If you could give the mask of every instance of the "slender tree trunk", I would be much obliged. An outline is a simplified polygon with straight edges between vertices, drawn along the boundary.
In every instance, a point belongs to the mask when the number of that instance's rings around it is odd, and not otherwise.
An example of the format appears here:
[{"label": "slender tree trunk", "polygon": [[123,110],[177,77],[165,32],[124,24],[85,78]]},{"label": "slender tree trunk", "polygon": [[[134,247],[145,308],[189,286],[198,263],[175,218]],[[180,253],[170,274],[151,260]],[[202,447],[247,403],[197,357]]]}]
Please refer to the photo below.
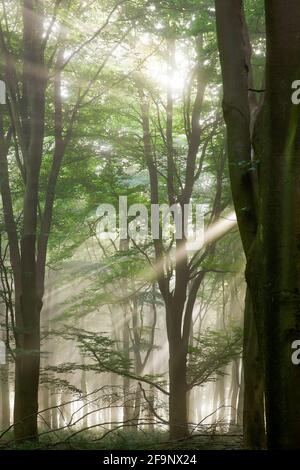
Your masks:
[{"label": "slender tree trunk", "polygon": [[52,392],[50,403],[51,401],[51,408],[52,406],[51,415],[51,424],[53,429],[57,429],[58,427],[58,409],[56,408],[57,404],[57,395],[53,393]]},{"label": "slender tree trunk", "polygon": [[[48,285],[47,291],[47,295],[44,302],[42,311],[41,316],[43,318],[42,327],[45,337],[42,343],[42,356],[41,367],[46,368],[49,364],[50,351],[51,345],[49,339],[50,324],[49,323],[50,319],[51,305],[51,295],[52,293],[50,288]],[[40,400],[41,404],[39,408],[42,409],[46,409],[51,406],[50,401],[50,385],[46,382],[42,387],[40,391]],[[42,416],[46,423],[51,427],[51,411],[50,409],[44,412],[43,412]],[[48,276],[49,278],[49,271]]]},{"label": "slender tree trunk", "polygon": [[110,408],[110,419],[112,424],[111,427],[112,429],[116,427],[119,420],[118,411],[119,410],[118,406],[119,404],[116,398],[118,392],[117,391],[118,377],[115,373],[111,373],[110,376],[110,380],[112,388],[112,405]]},{"label": "slender tree trunk", "polygon": [[[125,422],[131,419],[132,414],[133,400],[131,396],[130,385],[130,378],[124,375],[123,380],[123,395],[124,399],[123,414],[123,421]],[[128,318],[124,314],[123,335],[123,348],[124,356],[128,361],[130,358],[130,344],[129,327]]]},{"label": "slender tree trunk", "polygon": [[[216,421],[221,423],[220,424],[224,423],[225,412],[225,386],[224,375],[219,375],[215,383],[215,389],[214,406],[215,404],[214,410],[217,410],[216,415]],[[222,372],[225,373],[224,369]]]},{"label": "slender tree trunk", "polygon": [[148,396],[149,406],[148,411],[149,427],[148,425],[149,432],[154,432],[155,429],[154,422],[156,418],[153,412],[155,405],[155,388],[152,386],[151,385],[149,391]]},{"label": "slender tree trunk", "polygon": [[241,375],[239,392],[237,410],[237,425],[239,426],[243,426],[243,420],[244,400],[244,368],[243,361],[242,359],[241,370]]},{"label": "slender tree trunk", "polygon": [[[187,362],[188,344],[193,310],[198,290],[204,276],[201,270],[193,280],[190,292],[187,299],[187,290],[190,279],[189,264],[185,237],[182,233],[176,240],[176,253],[180,255],[180,261],[175,263],[173,270],[175,282],[175,287],[171,290],[170,281],[170,275],[165,272],[157,274],[158,284],[166,307],[166,321],[169,349],[169,410],[170,434],[171,438],[178,438],[188,435],[187,412]],[[207,78],[204,72],[205,68],[202,61],[203,45],[203,34],[199,34],[195,41],[198,60],[197,66],[195,71],[196,93],[188,120],[187,130],[188,138],[188,148],[186,160],[184,183],[181,189],[176,190],[176,167],[173,143],[173,100],[171,86],[167,93],[166,126],[167,174],[167,195],[169,204],[173,205],[176,201],[180,201],[182,216],[182,229],[187,225],[183,215],[184,206],[190,203],[195,180],[198,153],[201,133],[200,118]],[[142,85],[138,84],[141,103],[143,133],[144,155],[149,174],[151,193],[151,204],[159,205],[159,181],[157,164],[153,154],[151,135],[149,111],[149,102]],[[172,76],[174,64],[176,45],[174,39],[168,39],[168,71]],[[165,254],[162,238],[154,239],[154,246],[156,262],[160,265]]]},{"label": "slender tree trunk", "polygon": [[231,410],[230,427],[233,428],[237,425],[237,409],[238,405],[239,383],[239,359],[235,359],[232,364],[231,371],[231,387],[230,391],[231,397],[230,396],[231,404]]},{"label": "slender tree trunk", "polygon": [[[123,352],[124,356],[129,364],[130,358],[130,323],[129,306],[127,302],[122,305],[123,320],[122,327],[122,334]],[[125,376],[123,378],[123,398],[124,402],[123,407],[123,421],[126,422],[131,419],[134,402],[133,398],[131,396],[130,386],[131,382],[129,377]],[[120,240],[120,252],[125,251],[125,252],[129,250],[129,238]],[[123,295],[126,296],[129,292],[127,279],[122,282]]]},{"label": "slender tree trunk", "polygon": [[62,393],[62,402],[71,402],[65,405],[66,406],[61,407],[63,413],[64,425],[68,424],[70,421],[73,413],[73,409],[72,404],[73,396],[71,392],[67,391],[64,393]]},{"label": "slender tree trunk", "polygon": [[[85,429],[88,425],[88,418],[87,414],[89,411],[88,401],[85,397],[83,400],[83,404],[85,405],[82,412],[83,416],[82,423],[82,425]],[[87,393],[87,388],[86,371],[83,369],[81,373],[81,390],[83,395],[86,395]],[[84,357],[83,359],[83,364],[84,362]]]},{"label": "slender tree trunk", "polygon": [[[46,385],[42,387],[40,391],[40,409],[45,410],[51,406],[50,403],[50,395],[49,390],[47,384],[44,384]],[[43,412],[42,415],[43,420],[45,420],[45,425],[47,426],[48,425],[51,429],[51,411],[50,409],[48,410]]]},{"label": "slender tree trunk", "polygon": [[136,432],[138,429],[138,425],[140,417],[141,407],[141,398],[142,398],[141,394],[141,390],[139,386],[137,386],[135,391],[132,416],[133,420],[133,428]]},{"label": "slender tree trunk", "polygon": [[9,364],[7,358],[7,353],[6,355],[6,363],[0,366],[1,391],[1,430],[7,429],[10,425],[10,408],[9,385]]},{"label": "slender tree trunk", "polygon": [[[149,432],[153,432],[155,428],[154,426],[154,422],[156,418],[153,412],[155,406],[156,388],[150,385],[149,391],[148,394],[149,405],[148,410],[149,428]],[[149,360],[150,362],[150,366],[149,371],[151,375],[154,375],[156,371],[155,370],[155,364],[153,351],[152,349]],[[156,301],[154,296],[153,299],[151,303],[151,311],[152,309],[155,316],[154,328],[155,328],[156,322],[156,306],[152,303]],[[154,346],[154,342],[153,340],[152,346]],[[155,286],[154,288],[154,293],[155,291]]]}]

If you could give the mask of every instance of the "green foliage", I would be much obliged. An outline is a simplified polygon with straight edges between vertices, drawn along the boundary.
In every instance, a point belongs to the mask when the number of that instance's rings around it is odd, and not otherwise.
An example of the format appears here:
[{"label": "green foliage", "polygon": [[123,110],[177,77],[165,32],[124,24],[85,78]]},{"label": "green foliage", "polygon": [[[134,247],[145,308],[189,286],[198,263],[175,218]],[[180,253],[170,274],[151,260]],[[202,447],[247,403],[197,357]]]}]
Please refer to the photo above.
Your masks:
[{"label": "green foliage", "polygon": [[215,380],[216,375],[225,373],[221,370],[235,359],[241,355],[242,349],[242,330],[235,325],[224,330],[218,331],[207,330],[198,337],[193,339],[193,346],[189,346],[188,367],[188,379],[189,387],[200,386],[208,381]]}]

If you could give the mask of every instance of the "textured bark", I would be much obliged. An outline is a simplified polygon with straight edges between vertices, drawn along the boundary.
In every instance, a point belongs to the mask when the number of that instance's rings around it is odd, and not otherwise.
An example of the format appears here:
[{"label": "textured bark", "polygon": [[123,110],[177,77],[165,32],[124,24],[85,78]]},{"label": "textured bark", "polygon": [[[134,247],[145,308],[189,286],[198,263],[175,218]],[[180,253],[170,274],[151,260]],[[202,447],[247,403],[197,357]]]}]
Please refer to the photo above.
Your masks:
[{"label": "textured bark", "polygon": [[243,417],[244,443],[247,448],[258,449],[264,448],[265,444],[264,402],[264,389],[263,370],[261,366],[261,357],[258,346],[256,327],[250,293],[248,289],[246,294],[244,320],[244,335],[243,356],[244,378],[244,398]]},{"label": "textured bark", "polygon": [[225,3],[220,0],[216,0],[216,13],[218,44],[222,69],[223,89],[223,108],[227,131],[227,142],[230,176],[233,199],[244,250],[248,252],[256,235],[257,227],[257,222],[253,197],[249,187],[251,183],[248,170],[252,169],[250,124],[251,122],[248,91],[249,73],[249,64],[247,60],[245,48],[245,26],[243,12],[243,4],[241,0],[230,0]]},{"label": "textured bark", "polygon": [[[260,366],[263,360],[262,339],[262,305],[260,301],[261,291],[261,263],[262,259],[258,256],[260,252],[260,239],[258,233],[258,179],[255,165],[251,157],[252,144],[251,139],[254,125],[253,120],[253,105],[252,96],[248,91],[251,78],[251,72],[249,40],[244,15],[242,0],[230,0],[226,3],[221,0],[215,0],[218,44],[222,69],[223,91],[223,108],[227,131],[228,156],[232,194],[241,238],[246,258],[246,278],[251,295],[254,300],[253,305],[256,328],[258,335],[260,359]],[[262,436],[259,421],[253,421],[253,417],[259,415],[262,404],[256,401],[255,405],[259,408],[251,408],[252,418],[248,412],[244,417],[243,423],[245,436],[247,436],[247,446],[257,448],[257,440],[255,436]],[[247,433],[247,418],[251,419],[251,423],[256,422],[258,426],[257,433]],[[248,374],[252,374],[251,368],[244,368],[244,381],[248,384]],[[253,354],[249,348],[243,355],[250,365],[254,361],[252,357],[246,357],[246,353]],[[253,328],[252,333],[252,341],[256,342],[255,333]],[[249,441],[250,436],[255,437],[253,443]],[[263,438],[259,446],[263,448],[264,442]],[[261,388],[261,382],[254,385]],[[252,378],[261,376],[254,373]],[[250,311],[245,309],[245,317]],[[246,323],[249,319],[245,318]]]},{"label": "textured bark", "polygon": [[[258,229],[253,241],[250,236],[249,223],[252,219],[251,198],[256,195],[255,188],[242,187],[241,194],[245,194],[245,215],[241,216],[239,209],[237,181],[242,181],[237,174],[231,173],[232,185],[241,235],[247,259],[247,280],[250,290],[258,334],[260,358],[264,365],[267,435],[267,444],[269,449],[299,449],[300,419],[300,372],[291,362],[291,343],[300,337],[299,250],[300,228],[299,208],[300,204],[300,136],[299,109],[291,103],[291,86],[293,81],[299,79],[300,13],[299,1],[293,0],[288,2],[281,0],[276,1],[266,0],[265,5],[267,38],[266,93],[263,107],[256,120],[253,139],[256,158],[260,163],[259,180]],[[224,2],[217,0],[217,26],[224,87],[224,112],[228,133],[229,146],[234,154],[240,154],[241,147],[249,156],[249,139],[246,131],[249,123],[246,95],[246,79],[249,67],[245,58],[242,28],[242,2],[238,0]],[[229,82],[230,77],[236,88],[235,92]]]},{"label": "textured bark", "polygon": [[16,293],[20,307],[16,312],[17,342],[18,353],[16,357],[15,372],[15,403],[14,408],[15,436],[18,440],[22,438],[33,439],[37,437],[38,390],[40,359],[40,314],[42,306],[42,300],[37,291],[36,250],[37,215],[38,199],[38,184],[43,148],[46,77],[41,49],[43,24],[41,11],[37,8],[32,0],[23,0],[23,33],[24,55],[23,80],[23,97],[26,111],[23,141],[25,141],[26,149],[25,167],[26,177],[23,207],[23,231],[21,237],[21,291]]},{"label": "textured bark", "polygon": [[300,449],[300,370],[291,362],[291,343],[300,338],[300,255],[300,219],[299,215],[300,199],[300,129],[299,108],[291,103],[291,86],[293,81],[299,79],[300,61],[299,55],[300,43],[300,3],[295,0],[286,1],[280,0],[275,1],[265,0],[267,42],[266,85],[266,96],[262,118],[261,144],[258,157],[262,160],[261,167],[262,217],[262,234],[264,246],[264,316],[265,340],[264,344],[266,371],[266,412],[268,445],[269,449]]},{"label": "textured bark", "polygon": [[[12,204],[8,167],[7,154],[10,138],[4,139],[2,126],[0,126],[0,179],[5,225],[8,236],[10,257],[14,280],[15,308],[15,333],[17,352],[16,356],[15,383],[14,428],[16,439],[37,439],[38,390],[40,358],[40,317],[44,292],[45,268],[48,240],[50,232],[56,183],[65,149],[71,138],[73,127],[82,99],[82,95],[75,104],[65,132],[63,132],[63,121],[61,91],[61,73],[63,66],[64,49],[58,46],[56,55],[47,64],[45,60],[45,50],[51,31],[45,36],[44,26],[45,4],[34,0],[22,0],[23,55],[20,57],[23,65],[16,67],[15,58],[6,37],[0,28],[0,49],[4,60],[5,80],[7,85],[9,113],[14,141],[21,153],[16,159],[24,185],[22,228],[18,230]],[[43,153],[45,118],[46,90],[50,74],[49,68],[54,64],[52,73],[54,88],[54,132],[55,142],[52,163],[46,187],[44,208],[39,203],[39,195],[40,171]]]}]

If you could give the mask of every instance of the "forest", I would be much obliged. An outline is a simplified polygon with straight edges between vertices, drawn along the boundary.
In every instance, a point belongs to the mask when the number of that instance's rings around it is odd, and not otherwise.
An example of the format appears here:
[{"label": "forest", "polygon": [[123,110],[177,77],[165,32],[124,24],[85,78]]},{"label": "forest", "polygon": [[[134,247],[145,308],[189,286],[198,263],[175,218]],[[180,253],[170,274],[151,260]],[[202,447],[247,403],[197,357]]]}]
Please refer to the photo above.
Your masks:
[{"label": "forest", "polygon": [[0,0],[0,450],[39,450],[292,450],[300,449],[300,6],[299,0]]}]

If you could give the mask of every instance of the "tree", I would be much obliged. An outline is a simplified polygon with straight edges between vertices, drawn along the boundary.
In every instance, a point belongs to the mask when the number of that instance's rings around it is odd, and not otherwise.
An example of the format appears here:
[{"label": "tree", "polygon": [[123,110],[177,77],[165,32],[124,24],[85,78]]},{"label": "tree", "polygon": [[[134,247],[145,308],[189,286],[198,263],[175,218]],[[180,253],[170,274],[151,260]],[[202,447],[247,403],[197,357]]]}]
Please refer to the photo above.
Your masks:
[{"label": "tree", "polygon": [[[5,117],[1,115],[0,130],[0,178],[4,217],[9,244],[9,249],[14,281],[16,360],[15,371],[14,431],[17,439],[35,439],[37,435],[38,392],[40,359],[40,315],[43,303],[47,251],[52,222],[56,188],[63,158],[73,135],[73,130],[80,109],[84,106],[87,95],[98,78],[112,52],[109,46],[104,56],[94,69],[85,86],[74,86],[68,106],[63,103],[62,90],[62,73],[70,66],[70,62],[97,38],[109,22],[110,17],[121,4],[117,3],[104,19],[104,23],[88,38],[81,35],[71,38],[66,32],[66,17],[77,17],[84,13],[85,7],[81,2],[66,4],[59,0],[52,2],[38,2],[34,0],[23,0],[20,20],[18,7],[15,11],[17,19],[17,41],[10,42],[12,13],[8,14],[6,2],[2,2],[4,23],[0,30],[0,49],[2,53],[1,67],[7,88],[8,100]],[[11,164],[10,153],[15,156],[15,167],[20,172],[19,184],[22,189],[18,196],[19,208],[15,201],[10,172]],[[113,46],[116,47],[128,31],[125,27]],[[70,40],[75,48],[67,58],[65,54]],[[69,68],[68,73],[76,80],[78,76]],[[58,35],[54,30],[58,25]]]},{"label": "tree", "polygon": [[[244,251],[248,262],[252,253],[257,231],[257,207],[256,166],[251,157],[251,127],[253,127],[249,104],[251,91],[249,95],[251,69],[249,41],[244,16],[243,5],[241,1],[232,1],[229,6],[219,1],[216,1],[217,32],[223,81],[223,104],[224,116],[227,128],[227,140],[229,165],[232,193]],[[264,425],[262,385],[258,357],[254,363],[251,349],[257,340],[257,323],[253,322],[252,317],[251,300],[248,293],[245,313],[244,372],[245,387],[244,398],[244,433],[246,446],[258,448],[264,445]],[[260,321],[260,306],[255,302],[254,307],[256,320]],[[254,403],[252,387],[254,377],[257,377],[254,386],[258,392]],[[255,298],[254,290],[251,295]],[[253,328],[248,329],[251,323]],[[250,381],[248,389],[248,376]]]},{"label": "tree", "polygon": [[[254,312],[260,358],[264,365],[266,408],[267,442],[270,449],[293,449],[298,448],[300,402],[299,397],[299,374],[291,360],[291,344],[299,335],[299,293],[298,256],[299,219],[298,215],[299,199],[297,188],[299,184],[299,121],[298,110],[291,102],[291,86],[299,71],[299,35],[294,33],[299,30],[300,7],[297,1],[290,1],[288,11],[285,2],[265,1],[266,34],[267,46],[265,99],[252,127],[251,124],[249,98],[249,77],[251,68],[246,46],[243,2],[238,0],[226,2],[226,8],[222,1],[216,0],[217,28],[224,89],[224,114],[227,126],[229,162],[231,166],[231,184],[241,236],[247,260],[246,276]],[[251,157],[251,145],[256,157]],[[254,127],[253,137],[250,131]]]},{"label": "tree", "polygon": [[[169,249],[165,247],[161,236],[153,242],[155,253],[155,263],[154,267],[157,271],[158,284],[165,304],[166,314],[166,322],[169,346],[169,408],[170,434],[172,438],[188,435],[187,418],[187,357],[192,317],[198,291],[207,270],[201,268],[205,260],[214,253],[215,243],[208,244],[200,255],[190,256],[186,248],[186,239],[184,235],[181,240],[175,228],[174,236],[175,252],[175,263],[169,254],[174,243],[171,243]],[[167,200],[170,207],[179,206],[183,217],[185,206],[191,202],[194,186],[201,174],[206,145],[199,156],[198,152],[200,146],[201,130],[200,121],[207,78],[205,68],[203,64],[203,38],[201,34],[194,39],[198,61],[191,75],[186,107],[185,111],[185,135],[187,143],[186,158],[179,168],[177,155],[181,150],[175,150],[173,131],[174,121],[174,104],[170,85],[167,93],[166,114],[166,129],[162,129],[160,112],[157,106],[158,117],[158,127],[163,139],[166,155],[166,195],[163,195],[163,201]],[[143,89],[138,82],[141,111],[143,134],[144,157],[149,173],[152,206],[159,204],[161,198],[159,188],[161,172],[158,168],[159,163],[156,159],[157,150],[152,142],[150,119],[150,105],[147,90]],[[215,222],[222,211],[222,183],[225,155],[221,147],[218,158],[216,193],[212,206],[212,213],[209,224]],[[171,75],[174,66],[175,40],[168,39],[168,67]],[[186,224],[182,218],[182,228]],[[211,128],[216,129],[215,121]],[[210,140],[210,133],[205,139]]]}]

